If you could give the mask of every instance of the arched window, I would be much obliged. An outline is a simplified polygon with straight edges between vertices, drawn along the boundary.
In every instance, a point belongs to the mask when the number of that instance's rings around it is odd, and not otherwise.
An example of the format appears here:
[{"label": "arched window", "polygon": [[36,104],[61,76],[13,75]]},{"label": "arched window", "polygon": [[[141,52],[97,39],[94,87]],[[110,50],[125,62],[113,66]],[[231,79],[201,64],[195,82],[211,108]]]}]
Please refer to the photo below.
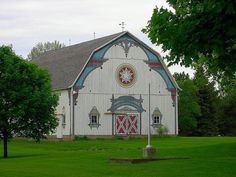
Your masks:
[{"label": "arched window", "polygon": [[90,127],[90,128],[94,127],[98,128],[100,126],[99,121],[100,114],[95,106],[94,106],[90,112],[89,115],[89,119],[90,123],[88,124]]},{"label": "arched window", "polygon": [[163,124],[161,124],[162,115],[159,109],[158,110],[157,106],[153,112],[152,117],[152,126],[155,127],[159,127]]}]

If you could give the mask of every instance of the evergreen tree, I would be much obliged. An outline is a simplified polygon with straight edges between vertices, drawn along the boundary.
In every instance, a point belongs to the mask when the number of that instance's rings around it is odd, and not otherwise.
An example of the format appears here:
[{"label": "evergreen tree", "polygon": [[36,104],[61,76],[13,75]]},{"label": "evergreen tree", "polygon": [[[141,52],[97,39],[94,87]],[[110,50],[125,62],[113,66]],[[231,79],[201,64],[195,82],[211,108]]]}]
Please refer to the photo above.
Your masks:
[{"label": "evergreen tree", "polygon": [[219,126],[219,130],[220,134],[225,135],[236,135],[236,94],[236,80],[232,80],[228,85],[224,87],[224,94],[220,95],[220,103],[218,106],[218,112]]},{"label": "evergreen tree", "polygon": [[206,72],[205,72],[203,67],[201,65],[196,67],[196,72],[193,80],[195,85],[196,85],[198,92],[199,103],[201,112],[201,116],[197,116],[197,128],[195,132],[196,135],[217,135],[218,133],[218,122],[216,110],[216,106],[218,102],[217,97],[217,93],[214,81],[210,82],[206,75]]}]

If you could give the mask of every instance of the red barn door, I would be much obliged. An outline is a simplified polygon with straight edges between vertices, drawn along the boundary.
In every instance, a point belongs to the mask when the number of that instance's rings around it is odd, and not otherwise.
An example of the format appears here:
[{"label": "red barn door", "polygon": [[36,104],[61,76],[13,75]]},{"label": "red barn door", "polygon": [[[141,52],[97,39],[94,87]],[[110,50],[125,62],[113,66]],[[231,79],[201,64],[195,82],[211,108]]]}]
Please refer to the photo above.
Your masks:
[{"label": "red barn door", "polygon": [[120,114],[116,116],[116,134],[121,134],[119,135],[126,134],[138,134],[138,115],[136,114],[130,114],[126,115],[122,114]]},{"label": "red barn door", "polygon": [[126,134],[127,133],[126,128],[127,130],[126,121],[126,116],[124,115],[117,115],[116,120],[116,133],[119,134]]},{"label": "red barn door", "polygon": [[138,120],[137,115],[133,114],[132,115],[128,115],[127,124],[128,135],[129,134],[138,134]]}]

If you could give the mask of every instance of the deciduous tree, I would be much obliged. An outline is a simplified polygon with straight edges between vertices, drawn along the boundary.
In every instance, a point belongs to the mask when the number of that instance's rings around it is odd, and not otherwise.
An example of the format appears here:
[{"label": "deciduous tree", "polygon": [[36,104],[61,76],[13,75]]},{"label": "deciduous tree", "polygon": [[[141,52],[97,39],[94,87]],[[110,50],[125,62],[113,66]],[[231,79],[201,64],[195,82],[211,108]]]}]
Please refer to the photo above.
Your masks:
[{"label": "deciduous tree", "polygon": [[27,58],[28,60],[32,60],[36,58],[46,52],[52,50],[61,49],[59,48],[65,47],[65,44],[61,43],[60,42],[55,40],[56,41],[51,42],[41,43],[39,43],[34,47],[33,48],[29,54],[28,54]]},{"label": "deciduous tree", "polygon": [[14,53],[11,47],[1,46],[0,49],[0,136],[3,140],[4,154],[4,158],[8,157],[7,146],[8,139],[13,136],[17,136],[30,137],[36,140],[43,138],[49,133],[53,131],[57,125],[57,121],[54,115],[55,108],[57,105],[57,96],[53,94],[50,80],[49,75],[46,71],[39,68],[35,64],[25,61]]},{"label": "deciduous tree", "polygon": [[189,66],[200,62],[204,64],[212,75],[220,77],[225,76],[230,77],[234,75],[236,70],[236,64],[235,60],[236,56],[236,27],[235,23],[236,15],[236,0],[203,0],[166,0],[170,6],[170,9],[160,8],[155,8],[151,18],[147,26],[143,31],[148,34],[148,36],[154,44],[161,45],[165,51],[170,51],[166,58],[170,64],[179,63],[182,65]]},{"label": "deciduous tree", "polygon": [[178,84],[182,90],[180,91],[179,95],[179,133],[182,135],[192,135],[195,131],[197,127],[197,122],[196,117],[200,115],[200,110],[199,101],[197,95],[198,91],[196,86],[194,84],[193,80],[191,80],[187,74],[183,73],[175,73],[174,76]]}]

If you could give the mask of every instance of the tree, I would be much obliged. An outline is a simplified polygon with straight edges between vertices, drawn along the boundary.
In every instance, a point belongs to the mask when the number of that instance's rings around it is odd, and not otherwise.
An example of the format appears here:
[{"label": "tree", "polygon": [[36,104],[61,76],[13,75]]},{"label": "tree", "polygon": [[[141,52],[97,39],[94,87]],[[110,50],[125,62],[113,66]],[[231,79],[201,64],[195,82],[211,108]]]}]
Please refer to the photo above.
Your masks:
[{"label": "tree", "polygon": [[174,73],[173,77],[174,77],[176,81],[187,80],[191,79],[190,78],[188,72],[187,74],[184,72],[180,73]]},{"label": "tree", "polygon": [[220,95],[220,104],[218,105],[218,109],[217,113],[219,122],[219,133],[223,135],[231,135],[235,136],[236,134],[236,93],[236,80],[234,80],[230,83],[228,83],[227,88],[225,88],[223,89],[227,91],[224,94]]},{"label": "tree", "polygon": [[166,0],[170,6],[170,9],[158,8],[154,9],[152,16],[143,32],[147,33],[152,42],[158,45],[162,45],[164,51],[169,51],[169,55],[166,57],[169,64],[179,63],[188,67],[189,66],[201,62],[208,68],[212,75],[231,77],[235,75],[236,68],[236,64],[235,60],[236,56],[236,27],[235,23],[236,15],[236,1],[232,0],[210,0],[206,1],[198,0]]},{"label": "tree", "polygon": [[198,102],[197,92],[197,88],[194,84],[194,82],[190,79],[188,74],[182,73],[175,73],[174,76],[178,84],[182,90],[179,94],[180,94],[179,99],[179,133],[182,135],[192,135],[197,127],[197,122],[196,117],[200,115],[200,107]]},{"label": "tree", "polygon": [[60,42],[55,40],[56,41],[51,42],[41,43],[39,43],[34,47],[33,48],[30,53],[29,53],[27,57],[29,59],[27,60],[32,60],[36,58],[44,53],[48,51],[53,50],[59,49],[65,47],[65,44],[61,43]]},{"label": "tree", "polygon": [[218,88],[221,98],[222,97],[229,96],[227,95],[231,94],[231,92],[234,92],[234,88],[236,88],[236,73],[235,76],[231,78],[229,78],[225,77],[221,78],[220,82],[217,83],[219,83]]},{"label": "tree", "polygon": [[196,87],[197,87],[198,93],[197,95],[199,99],[199,103],[201,111],[201,115],[200,115],[196,117],[197,121],[197,128],[195,134],[198,135],[217,135],[218,133],[218,124],[219,122],[217,118],[217,108],[216,110],[219,101],[218,97],[218,93],[216,90],[214,81],[208,81],[210,80],[207,76],[206,72],[205,72],[203,67],[200,65],[201,66],[196,66],[196,72],[193,80]]},{"label": "tree", "polygon": [[52,93],[52,89],[50,80],[49,75],[46,71],[39,68],[35,64],[25,61],[14,53],[11,47],[1,46],[0,49],[0,136],[3,140],[4,154],[4,158],[8,157],[7,146],[8,139],[13,136],[17,136],[30,137],[38,141],[42,138],[45,138],[45,135],[51,132],[55,129],[57,125],[57,121],[54,115],[55,108],[57,105],[57,101],[58,99],[56,95]]}]

